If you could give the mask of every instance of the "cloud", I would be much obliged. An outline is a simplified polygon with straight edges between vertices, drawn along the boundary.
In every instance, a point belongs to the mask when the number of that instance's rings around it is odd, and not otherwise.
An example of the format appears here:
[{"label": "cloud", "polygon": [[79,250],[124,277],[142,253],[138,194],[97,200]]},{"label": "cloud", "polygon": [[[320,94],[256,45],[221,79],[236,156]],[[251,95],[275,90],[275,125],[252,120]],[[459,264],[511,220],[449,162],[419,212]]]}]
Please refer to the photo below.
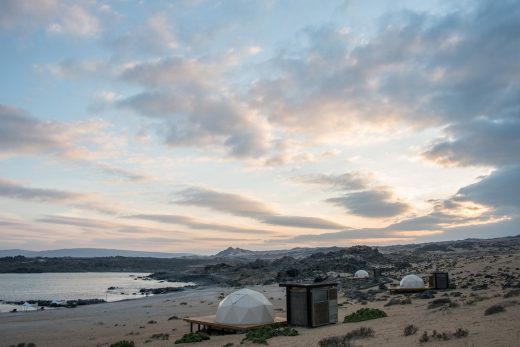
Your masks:
[{"label": "cloud", "polygon": [[460,189],[456,195],[456,199],[461,200],[467,200],[476,202],[497,208],[513,208],[516,212],[520,214],[520,165],[514,165],[501,168],[495,171],[478,182]]},{"label": "cloud", "polygon": [[62,34],[83,37],[88,37],[97,36],[101,31],[101,24],[97,18],[78,5],[66,5],[61,9],[62,13],[58,20],[51,23],[47,26],[47,32],[54,34]]},{"label": "cloud", "polygon": [[140,214],[127,216],[125,218],[146,220],[158,222],[166,224],[184,225],[192,229],[215,231],[220,231],[232,233],[266,235],[275,233],[275,232],[267,230],[252,229],[214,223],[204,222],[191,217],[178,215],[160,214]]},{"label": "cloud", "polygon": [[116,56],[121,56],[137,54],[163,54],[172,51],[179,46],[174,34],[174,29],[168,18],[165,14],[156,14],[146,19],[141,25],[131,25],[128,31],[111,38],[106,39],[104,43],[106,47],[113,51]]},{"label": "cloud", "polygon": [[336,232],[318,234],[300,235],[284,240],[277,240],[277,242],[298,243],[310,242],[328,244],[332,241],[346,241],[374,239],[390,239],[394,241],[437,240],[450,240],[471,237],[507,236],[515,234],[514,230],[519,226],[520,207],[519,192],[515,183],[519,178],[520,169],[515,166],[502,170],[498,170],[474,184],[462,188],[453,196],[447,199],[430,201],[432,205],[432,211],[423,215],[409,217],[381,228],[366,228],[345,230]]},{"label": "cloud", "polygon": [[46,217],[39,218],[35,221],[45,223],[63,225],[76,226],[84,228],[109,229],[116,227],[120,226],[116,223],[96,219],[84,218],[71,217],[63,216],[44,216]]},{"label": "cloud", "polygon": [[427,159],[444,165],[465,166],[483,165],[496,166],[509,165],[513,163],[520,163],[520,130],[520,120],[516,119],[497,120],[485,119],[479,119],[468,122],[455,124],[446,128],[445,132],[449,140],[439,141],[422,154]]},{"label": "cloud", "polygon": [[375,239],[379,239],[398,238],[411,240],[412,238],[400,236],[397,234],[392,235],[392,233],[378,229],[360,229],[358,230],[346,230],[338,232],[306,235],[299,235],[285,241],[292,242],[316,242],[325,244],[330,245],[331,242],[346,240],[347,241],[352,240]]},{"label": "cloud", "polygon": [[151,181],[152,177],[134,172],[130,171],[117,167],[103,163],[96,163],[95,166],[107,174],[112,175],[118,178],[127,180],[135,182],[142,182]]},{"label": "cloud", "polygon": [[103,132],[109,124],[101,120],[94,120],[72,123],[66,123],[55,121],[37,119],[25,111],[9,105],[0,105],[0,153],[7,156],[21,154],[48,154],[70,159],[89,157],[96,155],[85,147],[85,143],[98,146],[109,145],[105,140],[107,139]]},{"label": "cloud", "polygon": [[3,179],[0,178],[0,197],[26,201],[32,201],[46,203],[53,203],[65,205],[77,208],[95,211],[106,214],[116,214],[121,210],[114,204],[109,204],[105,201],[95,194],[79,193],[56,189],[48,188],[37,188],[25,186],[16,182]]},{"label": "cloud", "polygon": [[251,198],[236,194],[225,193],[198,187],[194,187],[181,191],[179,194],[182,198],[173,202],[178,204],[202,207],[237,216],[251,218],[265,224],[302,228],[321,229],[340,229],[345,227],[337,223],[320,218],[303,216],[288,216],[280,214],[274,209],[265,203]]},{"label": "cloud", "polygon": [[348,133],[353,136],[363,127],[368,127],[373,131],[397,131],[404,125],[420,128],[470,121],[482,116],[501,120],[511,119],[517,111],[520,98],[520,87],[511,72],[520,70],[520,47],[512,43],[520,28],[520,6],[514,1],[481,1],[471,8],[442,15],[408,11],[382,17],[378,31],[368,37],[360,37],[335,25],[306,28],[299,38],[270,61],[271,73],[255,81],[250,91],[250,102],[268,117],[271,124],[319,138],[328,138],[332,134]]},{"label": "cloud", "polygon": [[369,173],[354,172],[337,175],[327,174],[320,174],[308,175],[296,178],[296,180],[306,183],[319,185],[335,191],[344,192],[343,195],[325,199],[326,202],[345,209],[352,214],[364,217],[377,218],[393,217],[408,212],[411,208],[409,204],[399,201],[388,187],[375,185],[373,175]]},{"label": "cloud", "polygon": [[149,180],[148,176],[136,173],[101,162],[99,158],[105,156],[112,158],[121,156],[120,150],[113,154],[114,141],[116,141],[113,136],[107,133],[108,123],[102,120],[93,120],[70,123],[38,119],[32,116],[27,112],[12,106],[0,104],[0,158],[21,155],[46,155],[58,158],[73,163],[79,163],[92,166],[110,175],[133,181],[140,181]]},{"label": "cloud", "polygon": [[80,60],[71,58],[67,58],[57,63],[47,64],[35,64],[34,67],[36,71],[42,73],[47,72],[56,77],[67,79],[77,79],[85,77],[100,76],[105,76],[110,75],[115,67],[105,61],[93,59],[85,60]]},{"label": "cloud", "polygon": [[94,2],[86,3],[73,3],[70,1],[50,0],[28,1],[6,0],[0,3],[0,28],[9,32],[30,32],[45,28],[47,33],[53,35],[63,35],[75,37],[86,38],[94,37],[98,35],[102,32],[102,25],[100,17],[111,17],[114,13],[110,9],[109,5]]},{"label": "cloud", "polygon": [[319,185],[326,186],[334,190],[360,190],[365,189],[369,186],[370,182],[370,175],[357,172],[351,173],[346,173],[339,175],[326,174],[316,175],[308,175],[296,178],[296,180],[306,183],[315,184]]},{"label": "cloud", "polygon": [[181,200],[174,201],[175,203],[185,205],[199,206],[209,208],[216,211],[233,214],[237,216],[253,218],[260,218],[264,216],[275,215],[275,210],[266,204],[260,201],[236,194],[225,193],[198,187],[193,187],[180,192]]},{"label": "cloud", "polygon": [[183,58],[168,58],[157,61],[141,63],[128,68],[119,76],[122,80],[146,87],[144,91],[121,100],[117,103],[120,107],[130,109],[143,116],[160,120],[160,134],[167,145],[176,146],[221,147],[225,149],[229,155],[240,158],[251,157],[259,157],[265,154],[269,146],[269,139],[267,125],[257,113],[222,89],[219,83],[220,66],[208,65],[200,61]]},{"label": "cloud", "polygon": [[323,229],[340,229],[346,227],[342,225],[322,218],[313,217],[297,216],[286,216],[274,215],[272,216],[264,216],[259,219],[263,223],[272,225],[293,227],[300,228]]},{"label": "cloud", "polygon": [[180,56],[176,56],[131,65],[121,72],[120,80],[147,87],[167,87],[174,84],[178,87],[183,87],[197,89],[211,85],[213,79],[218,78],[223,71],[224,66],[215,62],[207,61],[206,62],[196,59],[185,58]]},{"label": "cloud", "polygon": [[[35,221],[49,224],[73,226],[76,227],[91,229],[96,229],[104,231],[111,231],[120,233],[139,234],[146,235],[152,233],[163,233],[166,231],[142,226],[128,225],[104,220],[89,218],[83,218],[64,216],[58,216],[52,215],[39,218]],[[183,232],[175,231],[175,234],[180,235],[184,234]],[[172,233],[172,231],[168,231],[168,233]]]},{"label": "cloud", "polygon": [[10,29],[22,26],[34,26],[35,22],[38,23],[44,22],[52,17],[56,11],[59,3],[56,0],[28,1],[6,0],[1,2],[0,3],[0,27],[4,29]]},{"label": "cloud", "polygon": [[65,152],[71,149],[60,135],[65,128],[62,124],[45,121],[39,121],[31,117],[24,111],[8,105],[0,105],[0,149],[5,155],[11,152],[32,153],[39,152],[47,150],[53,152]]},{"label": "cloud", "polygon": [[361,216],[374,218],[379,217],[390,217],[400,215],[406,212],[410,209],[409,205],[403,202],[395,201],[395,198],[391,192],[387,190],[376,191],[365,191],[355,192],[339,197],[330,198],[326,200],[328,202],[346,209],[352,214]]},{"label": "cloud", "polygon": [[0,196],[14,199],[25,200],[30,200],[44,202],[59,202],[82,199],[85,195],[60,190],[25,187],[14,182],[0,179]]}]

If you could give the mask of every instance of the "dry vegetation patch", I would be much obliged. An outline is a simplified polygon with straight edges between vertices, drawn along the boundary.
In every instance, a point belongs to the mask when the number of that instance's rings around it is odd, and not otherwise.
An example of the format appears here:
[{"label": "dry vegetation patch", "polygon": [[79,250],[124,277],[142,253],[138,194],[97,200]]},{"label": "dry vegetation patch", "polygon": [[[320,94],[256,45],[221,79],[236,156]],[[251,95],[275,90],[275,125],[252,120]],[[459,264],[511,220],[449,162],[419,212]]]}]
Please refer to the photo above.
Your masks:
[{"label": "dry vegetation patch", "polygon": [[372,328],[366,327],[361,327],[354,330],[344,335],[328,337],[323,339],[318,342],[319,347],[351,347],[353,344],[353,340],[357,339],[373,337],[375,332]]}]

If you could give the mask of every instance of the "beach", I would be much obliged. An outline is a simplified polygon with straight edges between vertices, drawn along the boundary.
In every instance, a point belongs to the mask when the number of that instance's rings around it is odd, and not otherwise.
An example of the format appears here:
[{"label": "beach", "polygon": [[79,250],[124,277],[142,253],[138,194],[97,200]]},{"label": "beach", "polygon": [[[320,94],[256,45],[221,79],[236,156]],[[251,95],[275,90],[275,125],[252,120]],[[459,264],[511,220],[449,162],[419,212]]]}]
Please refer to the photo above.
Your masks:
[{"label": "beach", "polygon": [[[137,299],[74,308],[22,313],[5,313],[0,315],[0,346],[9,346],[24,342],[33,342],[39,347],[107,346],[121,340],[132,340],[138,346],[170,346],[190,329],[189,324],[178,318],[212,314],[216,311],[220,297],[237,289],[233,288],[209,287]],[[294,337],[275,337],[268,341],[270,346],[318,346],[319,339],[346,333],[362,326],[373,328],[376,336],[361,340],[355,345],[370,346],[418,346],[420,336],[424,330],[453,331],[459,328],[468,330],[468,337],[443,341],[429,341],[426,346],[516,346],[520,338],[520,306],[512,304],[502,313],[485,316],[484,311],[493,304],[516,301],[513,299],[504,299],[502,290],[497,288],[478,293],[482,300],[452,308],[427,309],[430,300],[412,299],[412,304],[383,306],[389,300],[377,299],[364,305],[348,301],[342,297],[337,298],[342,305],[339,309],[339,319],[361,307],[380,308],[387,313],[389,317],[358,323],[341,323],[313,329],[297,328],[299,335]],[[261,292],[272,302],[277,315],[285,316],[285,290],[275,285],[263,286],[251,286],[250,288]],[[229,343],[239,346],[244,334],[212,335],[211,339],[194,345],[199,346],[222,346]],[[403,328],[411,323],[418,327],[418,334],[404,337]],[[169,340],[152,339],[153,334],[169,334]],[[472,290],[455,290],[469,299]]]}]

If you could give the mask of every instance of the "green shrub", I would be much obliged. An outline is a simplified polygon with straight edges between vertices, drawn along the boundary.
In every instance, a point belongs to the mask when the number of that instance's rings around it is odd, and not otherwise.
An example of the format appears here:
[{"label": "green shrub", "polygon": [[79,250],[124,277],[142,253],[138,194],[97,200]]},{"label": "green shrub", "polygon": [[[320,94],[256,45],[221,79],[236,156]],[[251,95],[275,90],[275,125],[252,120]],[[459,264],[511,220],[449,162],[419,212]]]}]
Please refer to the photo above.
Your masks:
[{"label": "green shrub", "polygon": [[294,336],[298,335],[298,331],[292,328],[278,324],[270,325],[251,330],[246,333],[246,337],[243,339],[241,343],[248,341],[254,343],[263,344],[267,344],[267,340],[273,337],[278,336]]},{"label": "green shrub", "polygon": [[357,311],[349,315],[345,316],[344,321],[344,323],[348,323],[357,322],[387,317],[387,314],[383,311],[379,309],[366,308],[362,308]]},{"label": "green shrub", "polygon": [[119,341],[110,345],[110,347],[135,347],[135,343],[132,341],[122,340],[120,341]]},{"label": "green shrub", "polygon": [[184,334],[182,338],[176,340],[174,344],[189,343],[193,343],[200,342],[204,340],[208,340],[210,339],[209,335],[203,332],[191,332],[193,333]]}]

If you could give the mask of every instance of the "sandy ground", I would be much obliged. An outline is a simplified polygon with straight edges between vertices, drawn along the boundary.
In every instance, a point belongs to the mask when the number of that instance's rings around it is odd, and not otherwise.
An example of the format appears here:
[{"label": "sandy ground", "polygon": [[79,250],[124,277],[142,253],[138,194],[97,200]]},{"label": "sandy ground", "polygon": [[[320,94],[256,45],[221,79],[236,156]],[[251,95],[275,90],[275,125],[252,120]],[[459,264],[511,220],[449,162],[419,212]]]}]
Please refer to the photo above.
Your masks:
[{"label": "sandy ground", "polygon": [[[39,347],[107,346],[122,339],[131,340],[138,346],[172,346],[175,340],[189,331],[189,324],[179,319],[168,319],[173,316],[183,317],[215,314],[221,293],[228,294],[236,289],[230,288],[205,288],[140,299],[67,309],[20,313],[0,313],[0,347],[15,345],[21,342],[33,342]],[[372,327],[375,331],[375,337],[356,341],[355,346],[418,346],[420,336],[424,330],[453,331],[460,327],[470,332],[466,338],[423,343],[427,346],[520,346],[520,297],[504,298],[503,294],[509,290],[504,290],[497,284],[486,290],[475,292],[470,289],[457,289],[445,293],[462,292],[462,297],[449,296],[460,306],[451,308],[427,309],[429,300],[412,298],[412,304],[383,307],[391,296],[383,292],[377,299],[364,305],[340,297],[339,301],[342,305],[339,310],[340,318],[362,307],[383,308],[389,317],[358,323],[339,324],[313,329],[298,328],[300,335],[295,337],[277,337],[269,340],[270,346],[317,346],[320,339],[346,333],[361,326]],[[513,257],[483,257],[461,261],[453,271],[461,276],[469,276],[475,271],[482,271],[487,266],[487,273],[493,273],[506,265],[519,276],[520,254]],[[265,293],[274,305],[277,315],[285,316],[285,290],[276,286],[253,286],[249,288]],[[228,343],[238,346],[244,335],[214,335],[210,340],[194,345],[199,346],[222,346]],[[485,309],[496,303],[507,303],[506,312],[485,316]],[[410,324],[416,325],[419,329],[416,335],[403,337],[403,328]],[[161,333],[169,334],[169,340],[154,340],[152,335]],[[438,292],[436,298],[443,297],[444,292]],[[478,294],[477,300],[470,294]],[[470,305],[467,301],[476,301]]]}]

